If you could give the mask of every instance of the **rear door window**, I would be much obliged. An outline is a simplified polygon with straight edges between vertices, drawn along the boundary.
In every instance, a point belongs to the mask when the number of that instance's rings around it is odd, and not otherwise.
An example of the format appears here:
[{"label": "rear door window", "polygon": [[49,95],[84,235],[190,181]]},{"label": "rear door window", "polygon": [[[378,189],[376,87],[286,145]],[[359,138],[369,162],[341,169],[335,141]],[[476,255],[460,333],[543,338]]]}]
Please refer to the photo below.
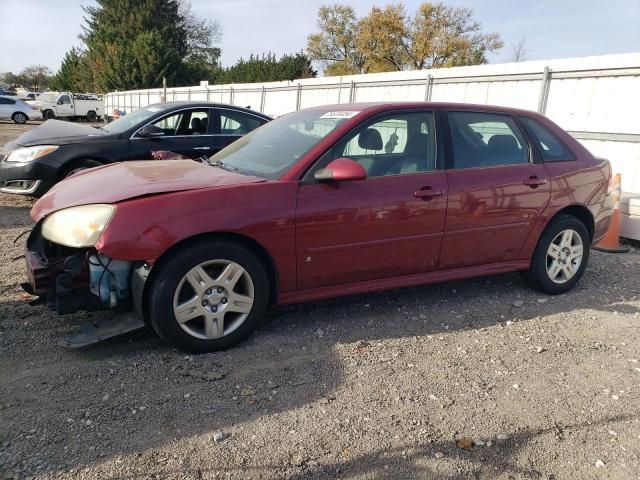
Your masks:
[{"label": "rear door window", "polygon": [[539,152],[542,158],[545,162],[562,161],[568,161],[575,160],[575,156],[571,150],[552,132],[536,120],[525,117],[520,117],[520,120]]},{"label": "rear door window", "polygon": [[267,121],[260,118],[243,112],[227,109],[220,108],[215,110],[217,111],[219,124],[214,133],[226,135],[244,135],[259,127]]},{"label": "rear door window", "polygon": [[453,151],[453,168],[457,169],[522,164],[529,163],[529,154],[528,145],[513,119],[508,115],[480,112],[468,112],[449,112],[448,116],[451,132]]}]

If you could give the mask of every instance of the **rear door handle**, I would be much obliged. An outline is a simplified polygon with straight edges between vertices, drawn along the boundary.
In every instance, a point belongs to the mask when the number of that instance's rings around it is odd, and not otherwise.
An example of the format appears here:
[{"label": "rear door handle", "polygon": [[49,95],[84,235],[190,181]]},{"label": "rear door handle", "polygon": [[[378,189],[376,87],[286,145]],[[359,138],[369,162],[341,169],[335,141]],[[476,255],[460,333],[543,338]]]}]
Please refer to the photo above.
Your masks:
[{"label": "rear door handle", "polygon": [[524,184],[527,185],[532,186],[530,187],[534,188],[538,186],[547,184],[547,180],[545,179],[541,179],[535,176],[532,176],[527,179],[524,180]]},{"label": "rear door handle", "polygon": [[444,194],[444,190],[442,189],[432,189],[429,187],[425,187],[413,193],[414,197],[418,198],[427,199],[438,196],[442,196]]},{"label": "rear door handle", "polygon": [[194,150],[211,150],[211,147],[205,146],[201,146],[197,147],[194,147]]}]

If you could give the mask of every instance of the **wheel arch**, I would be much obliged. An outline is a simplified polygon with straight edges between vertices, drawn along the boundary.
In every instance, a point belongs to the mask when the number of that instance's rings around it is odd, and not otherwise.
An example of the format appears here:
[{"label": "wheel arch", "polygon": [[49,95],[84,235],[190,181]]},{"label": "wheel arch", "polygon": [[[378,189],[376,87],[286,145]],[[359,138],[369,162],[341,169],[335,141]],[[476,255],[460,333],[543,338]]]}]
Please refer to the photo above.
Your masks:
[{"label": "wheel arch", "polygon": [[575,204],[563,208],[557,212],[550,218],[545,227],[560,215],[569,215],[574,217],[581,221],[585,226],[589,233],[591,242],[593,240],[595,229],[595,221],[592,213],[585,205]]},{"label": "wheel arch", "polygon": [[564,215],[568,215],[578,219],[584,224],[589,234],[590,241],[593,241],[595,230],[595,223],[594,216],[585,204],[571,204],[560,209],[548,217],[545,215],[540,218],[538,224],[530,234],[525,244],[520,252],[520,259],[532,258],[541,239],[549,225],[558,217]]},{"label": "wheel arch", "polygon": [[27,119],[28,122],[30,119],[29,115],[26,113],[22,111],[16,111],[12,113],[11,118],[13,121],[14,116],[18,114],[24,114]]},{"label": "wheel arch", "polygon": [[84,156],[67,160],[59,167],[57,177],[59,181],[63,180],[70,171],[80,165],[84,162],[89,161],[98,162],[102,166],[106,165],[108,162],[104,159],[98,157],[88,156]]},{"label": "wheel arch", "polygon": [[[188,248],[189,245],[205,239],[223,240],[240,245],[254,252],[264,266],[269,280],[269,304],[274,305],[277,303],[277,299],[279,286],[279,277],[275,261],[266,248],[259,242],[252,237],[234,232],[222,231],[217,231],[198,234],[184,239],[171,246],[169,249],[163,252],[150,271],[149,276],[146,282],[148,286],[153,280],[155,267],[159,265],[173,253],[184,248]],[[143,295],[143,301],[146,301],[146,296],[149,290],[145,287]]]}]

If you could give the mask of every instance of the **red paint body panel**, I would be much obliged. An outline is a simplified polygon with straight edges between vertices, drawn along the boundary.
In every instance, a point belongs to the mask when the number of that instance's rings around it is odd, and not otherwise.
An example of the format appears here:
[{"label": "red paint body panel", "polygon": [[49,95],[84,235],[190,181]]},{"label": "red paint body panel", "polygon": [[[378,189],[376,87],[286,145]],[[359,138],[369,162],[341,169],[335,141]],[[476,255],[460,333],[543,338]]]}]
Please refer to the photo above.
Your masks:
[{"label": "red paint body panel", "polygon": [[[439,103],[410,102],[385,104],[355,104],[315,107],[326,111],[343,110],[358,111],[309,150],[277,180],[267,180],[233,173],[190,161],[134,162],[95,169],[74,176],[57,185],[33,207],[32,216],[37,222],[56,210],[89,203],[117,203],[117,212],[95,246],[101,253],[117,259],[155,262],[180,242],[204,234],[220,232],[241,235],[265,248],[273,261],[278,279],[278,302],[287,303],[526,269],[541,234],[550,219],[565,207],[587,208],[594,218],[596,240],[606,232],[613,205],[606,189],[611,170],[607,162],[595,159],[584,147],[546,118],[534,113],[507,108]],[[316,160],[348,132],[373,115],[393,110],[422,109],[431,111],[448,108],[510,113],[535,118],[562,139],[578,157],[575,161],[430,172],[373,178],[360,181],[308,184],[299,181]],[[548,182],[533,187],[524,183],[531,176]],[[423,195],[429,189],[438,194]]]},{"label": "red paint body panel", "polygon": [[113,164],[80,172],[57,184],[33,206],[31,215],[36,221],[54,211],[73,206],[95,203],[114,203],[124,200],[147,195],[212,187],[264,182],[262,178],[247,176],[212,167],[190,160],[166,160],[162,161],[133,161]]},{"label": "red paint body panel", "polygon": [[[523,164],[518,165],[452,170],[447,171],[449,194],[445,232],[445,238],[438,268],[447,269],[520,259],[519,254],[526,239],[549,202],[550,190],[545,164]],[[525,185],[525,180],[531,177],[547,181],[546,185],[534,186]]]},{"label": "red paint body panel", "polygon": [[327,298],[331,298],[378,291],[415,286],[496,274],[528,269],[530,260],[519,260],[521,261],[506,262],[456,269],[436,271],[427,273],[386,278],[367,282],[355,282],[338,286],[314,288],[287,293],[281,293],[278,300],[278,304],[290,304]]},{"label": "red paint body panel", "polygon": [[109,226],[102,235],[96,247],[103,254],[121,260],[146,260],[152,262],[158,259],[172,246],[182,241],[203,233],[216,232],[227,232],[245,236],[260,244],[274,259],[279,277],[280,289],[284,291],[295,289],[296,278],[294,221],[297,182],[273,181],[178,192],[172,194],[140,198],[118,203],[117,213]]},{"label": "red paint body panel", "polygon": [[[304,185],[299,189],[296,221],[297,231],[298,285],[301,289],[377,279],[386,277],[419,273],[436,269],[442,238],[446,208],[446,175],[443,171],[429,173],[372,178],[365,181],[355,181],[328,185],[324,184]],[[426,187],[443,192],[440,196],[429,198],[415,198],[414,193]]]}]

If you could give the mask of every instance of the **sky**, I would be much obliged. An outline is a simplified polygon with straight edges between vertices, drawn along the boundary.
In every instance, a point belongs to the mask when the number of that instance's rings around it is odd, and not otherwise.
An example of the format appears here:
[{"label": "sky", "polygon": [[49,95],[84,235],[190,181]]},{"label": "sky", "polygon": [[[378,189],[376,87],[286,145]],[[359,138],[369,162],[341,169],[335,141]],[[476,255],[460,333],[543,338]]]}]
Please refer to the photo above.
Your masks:
[{"label": "sky", "polygon": [[[490,63],[500,63],[508,61],[512,54],[512,47],[524,36],[528,60],[535,60],[616,53],[640,52],[640,0],[442,0],[448,5],[470,7],[485,32],[499,32],[506,47],[489,57]],[[317,30],[316,23],[318,7],[323,4],[341,3],[353,6],[359,16],[365,15],[374,5],[383,6],[394,1],[349,0],[191,0],[193,10],[198,16],[218,21],[222,27],[222,65],[229,66],[242,56],[271,51],[278,55],[296,52],[305,49],[307,36]],[[78,38],[83,20],[82,5],[94,4],[93,0],[0,0],[0,72],[12,71],[17,73],[30,64],[44,64],[56,72],[66,51],[72,47],[82,45]],[[408,12],[415,12],[421,2],[417,0],[403,0]]]}]

